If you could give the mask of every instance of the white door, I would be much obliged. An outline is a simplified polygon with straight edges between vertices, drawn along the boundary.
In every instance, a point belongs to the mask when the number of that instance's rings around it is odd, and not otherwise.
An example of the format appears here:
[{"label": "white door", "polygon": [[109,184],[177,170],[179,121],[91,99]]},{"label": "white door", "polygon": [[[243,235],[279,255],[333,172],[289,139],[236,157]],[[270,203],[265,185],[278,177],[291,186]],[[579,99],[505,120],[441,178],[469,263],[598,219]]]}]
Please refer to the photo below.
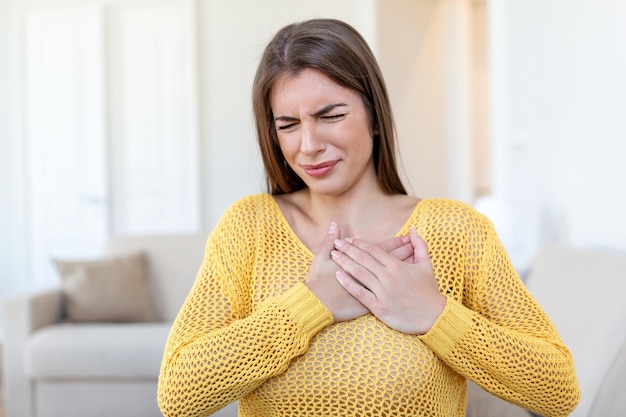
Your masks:
[{"label": "white door", "polygon": [[27,191],[27,246],[30,250],[28,265],[33,287],[44,287],[50,283],[52,272],[51,257],[80,257],[93,255],[101,245],[108,231],[107,202],[105,124],[101,46],[101,25],[97,10],[86,8],[56,10],[47,8],[29,10],[23,14],[23,94],[22,142],[26,156],[24,185]]},{"label": "white door", "polygon": [[196,119],[193,47],[193,3],[183,0],[124,1],[102,0],[63,1],[57,0],[22,2],[15,0],[12,4],[12,30],[17,40],[13,55],[17,76],[13,102],[18,108],[20,123],[14,138],[22,161],[19,184],[24,202],[23,247],[20,265],[29,289],[55,285],[58,281],[50,258],[86,258],[98,256],[107,237],[113,234],[138,234],[192,232],[199,229]]}]

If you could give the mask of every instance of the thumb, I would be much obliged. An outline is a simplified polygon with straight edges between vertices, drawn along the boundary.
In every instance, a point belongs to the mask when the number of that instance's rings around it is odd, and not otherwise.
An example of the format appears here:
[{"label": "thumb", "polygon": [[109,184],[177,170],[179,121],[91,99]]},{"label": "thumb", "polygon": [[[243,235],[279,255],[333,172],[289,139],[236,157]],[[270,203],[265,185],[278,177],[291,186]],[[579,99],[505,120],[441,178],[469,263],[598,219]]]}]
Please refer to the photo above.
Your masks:
[{"label": "thumb", "polygon": [[430,264],[430,260],[429,256],[428,249],[426,242],[420,237],[415,229],[411,227],[409,235],[411,243],[414,249],[414,256],[415,262],[419,264],[426,263]]},{"label": "thumb", "polygon": [[338,228],[336,223],[332,222],[321,246],[320,253],[326,254],[330,256],[331,251],[334,250],[334,241],[339,238],[339,233]]}]

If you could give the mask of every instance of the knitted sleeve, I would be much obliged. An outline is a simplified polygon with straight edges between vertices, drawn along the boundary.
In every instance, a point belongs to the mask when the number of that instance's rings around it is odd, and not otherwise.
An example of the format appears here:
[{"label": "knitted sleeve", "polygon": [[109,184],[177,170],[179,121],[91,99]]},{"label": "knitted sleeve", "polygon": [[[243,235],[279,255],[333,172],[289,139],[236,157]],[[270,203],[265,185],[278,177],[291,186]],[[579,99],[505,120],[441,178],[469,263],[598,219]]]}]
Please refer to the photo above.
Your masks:
[{"label": "knitted sleeve", "polygon": [[443,361],[458,372],[490,392],[508,401],[547,417],[568,415],[579,401],[580,393],[572,357],[549,318],[527,290],[512,265],[490,222],[482,215],[473,212],[462,228],[460,250],[458,257],[463,264],[464,281],[462,301],[450,296],[443,313],[430,331],[421,338]]},{"label": "knitted sleeve", "polygon": [[253,265],[255,261],[256,241],[254,204],[234,204],[224,215],[209,237],[204,259],[193,287],[173,324],[166,345],[159,378],[158,403],[164,416],[207,416],[255,389],[268,379],[285,371],[293,359],[306,351],[313,336],[332,323],[332,316],[320,301],[302,284],[298,284],[280,296],[266,300],[260,307],[252,311],[251,302]]}]

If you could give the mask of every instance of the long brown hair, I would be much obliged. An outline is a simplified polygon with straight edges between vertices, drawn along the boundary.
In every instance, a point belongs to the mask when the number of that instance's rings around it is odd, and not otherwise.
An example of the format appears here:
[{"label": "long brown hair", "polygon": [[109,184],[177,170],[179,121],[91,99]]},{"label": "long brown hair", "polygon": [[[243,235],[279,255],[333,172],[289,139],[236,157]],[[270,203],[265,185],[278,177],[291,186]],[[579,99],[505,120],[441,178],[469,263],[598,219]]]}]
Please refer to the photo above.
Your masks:
[{"label": "long brown hair", "polygon": [[268,192],[274,195],[292,192],[306,187],[305,183],[285,162],[278,142],[270,100],[271,89],[276,79],[283,74],[296,74],[306,68],[312,68],[320,71],[338,84],[358,92],[362,97],[376,132],[374,137],[373,156],[378,183],[382,190],[391,194],[407,194],[397,171],[395,148],[395,130],[390,103],[381,71],[372,52],[364,39],[354,28],[342,21],[331,19],[313,19],[298,23],[291,24],[279,30],[267,46],[259,63],[253,85],[253,107],[259,144],[265,169]]}]

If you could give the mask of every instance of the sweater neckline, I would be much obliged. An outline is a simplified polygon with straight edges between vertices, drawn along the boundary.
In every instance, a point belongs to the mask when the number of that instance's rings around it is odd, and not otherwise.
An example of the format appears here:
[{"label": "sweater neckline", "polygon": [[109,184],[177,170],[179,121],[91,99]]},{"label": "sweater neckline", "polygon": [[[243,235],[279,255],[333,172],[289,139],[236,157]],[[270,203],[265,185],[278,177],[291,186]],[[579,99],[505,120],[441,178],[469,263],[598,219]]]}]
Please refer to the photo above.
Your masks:
[{"label": "sweater neckline", "polygon": [[[302,241],[292,228],[283,212],[273,196],[268,193],[262,193],[266,198],[270,200],[274,214],[282,224],[282,227],[298,245],[301,249],[311,256],[315,255]],[[420,199],[403,225],[394,235],[393,237],[397,237],[403,235],[407,235],[411,226],[415,224],[414,220],[418,215],[418,213],[423,205],[422,203],[430,199]]]}]

